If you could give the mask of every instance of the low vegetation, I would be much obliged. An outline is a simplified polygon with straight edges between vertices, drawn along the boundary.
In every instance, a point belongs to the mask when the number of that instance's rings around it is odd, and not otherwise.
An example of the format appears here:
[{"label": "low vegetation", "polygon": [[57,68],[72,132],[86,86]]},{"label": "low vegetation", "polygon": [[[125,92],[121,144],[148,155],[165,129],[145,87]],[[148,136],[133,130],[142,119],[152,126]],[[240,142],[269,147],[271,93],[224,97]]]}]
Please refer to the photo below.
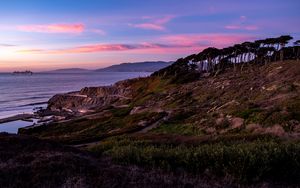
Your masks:
[{"label": "low vegetation", "polygon": [[104,114],[94,117],[90,118],[81,118],[74,120],[68,121],[63,123],[59,123],[51,124],[51,126],[47,125],[40,126],[33,129],[20,129],[20,134],[29,134],[40,137],[49,139],[53,139],[62,143],[69,144],[82,144],[84,143],[98,141],[104,138],[128,133],[137,131],[141,129],[148,124],[150,124],[160,119],[164,116],[164,113],[152,113],[148,112],[136,114],[128,115],[129,111],[128,108],[117,109],[113,108]]},{"label": "low vegetation", "polygon": [[300,146],[299,141],[282,141],[275,139],[261,136],[252,141],[232,140],[214,142],[202,144],[186,145],[183,143],[178,145],[176,144],[153,143],[148,140],[144,140],[122,137],[112,139],[108,139],[95,146],[89,148],[89,150],[103,156],[110,156],[116,162],[127,165],[134,164],[151,167],[158,167],[172,171],[178,171],[185,170],[197,174],[201,174],[208,173],[224,177],[226,176],[234,178],[234,180],[240,183],[253,183],[266,180],[276,182],[287,182],[295,184],[299,183],[300,175]]},{"label": "low vegetation", "polygon": [[27,136],[19,136],[0,133],[0,183],[1,187],[26,187],[30,188],[51,187],[105,187],[109,188],[114,187],[177,187],[196,186],[221,187],[219,183],[237,186],[232,183],[232,182],[212,177],[205,177],[184,173],[170,173],[157,168],[153,169],[144,168],[133,165],[117,165],[108,158],[98,158],[91,154],[71,147],[63,146],[53,141],[47,141]]}]

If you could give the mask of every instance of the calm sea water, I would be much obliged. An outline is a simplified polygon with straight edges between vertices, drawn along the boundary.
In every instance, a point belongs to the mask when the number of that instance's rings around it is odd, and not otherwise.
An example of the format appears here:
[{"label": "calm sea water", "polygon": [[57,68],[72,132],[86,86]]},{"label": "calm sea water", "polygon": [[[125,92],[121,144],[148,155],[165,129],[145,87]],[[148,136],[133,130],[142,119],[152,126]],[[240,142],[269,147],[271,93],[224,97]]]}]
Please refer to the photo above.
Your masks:
[{"label": "calm sea water", "polygon": [[62,93],[79,90],[84,87],[91,86],[97,86],[110,85],[118,81],[131,78],[148,76],[151,73],[141,73],[129,72],[131,73],[121,72],[112,73],[104,72],[86,72],[84,73],[69,73],[65,74],[59,73],[38,73],[31,75],[18,75],[6,74],[0,73],[0,118],[8,117],[16,114],[32,112],[34,107],[46,106],[46,102],[50,99],[49,98],[58,93]]}]

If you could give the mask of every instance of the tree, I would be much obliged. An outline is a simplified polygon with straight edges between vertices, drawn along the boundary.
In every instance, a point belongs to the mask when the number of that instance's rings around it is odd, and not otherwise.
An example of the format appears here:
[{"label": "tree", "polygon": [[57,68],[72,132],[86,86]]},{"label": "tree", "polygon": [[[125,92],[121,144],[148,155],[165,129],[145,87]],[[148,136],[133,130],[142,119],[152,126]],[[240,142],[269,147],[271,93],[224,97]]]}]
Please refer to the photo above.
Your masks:
[{"label": "tree", "polygon": [[289,35],[282,35],[284,36],[280,36],[279,39],[278,39],[282,48],[280,52],[280,60],[283,61],[284,59],[284,51],[283,49],[289,41],[293,39],[294,38]]},{"label": "tree", "polygon": [[199,54],[195,55],[194,59],[192,60],[197,63],[199,72],[202,72],[203,70],[203,56],[201,52]]},{"label": "tree", "polygon": [[294,42],[294,48],[295,48],[297,52],[296,53],[296,57],[297,61],[299,61],[300,51],[300,40],[298,40]]},{"label": "tree", "polygon": [[216,62],[216,58],[219,56],[220,52],[220,50],[216,48],[210,47],[205,49],[201,52],[201,54],[204,58],[205,57],[206,62],[207,60],[207,65],[206,69],[208,72],[213,71],[214,71],[215,66]]},{"label": "tree", "polygon": [[281,60],[288,59],[295,59],[299,60],[300,56],[300,40],[294,42],[294,46],[289,47],[285,47],[293,37],[288,35],[284,35],[276,38],[268,38],[264,40],[257,40],[253,42],[245,42],[241,44],[237,44],[221,49],[210,47],[205,49],[200,53],[191,55],[184,58],[179,59],[174,63],[170,66],[160,70],[152,74],[153,75],[161,76],[166,77],[173,77],[177,80],[190,81],[194,79],[204,71],[217,74],[229,66],[231,67],[233,66],[236,72],[236,67],[239,63],[241,66],[241,72],[245,65],[249,64],[249,66],[253,63],[267,63],[276,60],[279,55]]},{"label": "tree", "polygon": [[264,62],[266,64],[270,59],[270,51],[274,51],[275,50],[274,47],[262,47],[258,49],[257,54],[257,58],[261,61],[259,62]]},{"label": "tree", "polygon": [[243,47],[243,51],[244,57],[243,62],[244,62],[242,66],[241,67],[241,71],[246,63],[247,64],[249,65],[251,60],[251,56],[252,44],[251,42],[245,42],[241,44]]}]

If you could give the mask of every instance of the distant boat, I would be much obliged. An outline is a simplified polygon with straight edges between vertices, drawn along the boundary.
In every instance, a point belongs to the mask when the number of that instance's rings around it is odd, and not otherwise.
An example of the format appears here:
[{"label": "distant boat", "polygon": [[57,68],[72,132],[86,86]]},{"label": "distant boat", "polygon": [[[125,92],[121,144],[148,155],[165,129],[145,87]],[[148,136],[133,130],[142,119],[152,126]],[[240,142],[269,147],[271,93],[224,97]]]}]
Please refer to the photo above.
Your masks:
[{"label": "distant boat", "polygon": [[14,71],[13,74],[16,75],[31,75],[34,73],[31,71],[27,70],[25,71]]}]

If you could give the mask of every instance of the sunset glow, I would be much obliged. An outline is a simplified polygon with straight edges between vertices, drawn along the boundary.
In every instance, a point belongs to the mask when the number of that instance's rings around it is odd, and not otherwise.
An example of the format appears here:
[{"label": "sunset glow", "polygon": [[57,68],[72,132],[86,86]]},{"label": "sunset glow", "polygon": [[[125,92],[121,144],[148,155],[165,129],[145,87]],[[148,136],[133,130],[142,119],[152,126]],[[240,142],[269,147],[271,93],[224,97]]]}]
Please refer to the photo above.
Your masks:
[{"label": "sunset glow", "polygon": [[243,41],[286,34],[292,35],[296,38],[300,38],[300,15],[299,11],[300,3],[292,0],[283,1],[277,0],[270,0],[242,2],[234,0],[224,1],[218,0],[208,1],[190,0],[192,1],[166,0],[162,1],[156,0],[149,1],[125,0],[121,2],[116,0],[103,0],[99,1],[87,0],[78,0],[74,1],[68,0],[41,1],[35,0],[22,1],[18,0],[1,2],[0,11],[1,18],[0,23],[0,72],[28,69],[35,71],[57,68],[78,67],[91,69],[126,62],[157,60],[171,61],[189,54],[199,52],[208,46],[223,47]]}]

